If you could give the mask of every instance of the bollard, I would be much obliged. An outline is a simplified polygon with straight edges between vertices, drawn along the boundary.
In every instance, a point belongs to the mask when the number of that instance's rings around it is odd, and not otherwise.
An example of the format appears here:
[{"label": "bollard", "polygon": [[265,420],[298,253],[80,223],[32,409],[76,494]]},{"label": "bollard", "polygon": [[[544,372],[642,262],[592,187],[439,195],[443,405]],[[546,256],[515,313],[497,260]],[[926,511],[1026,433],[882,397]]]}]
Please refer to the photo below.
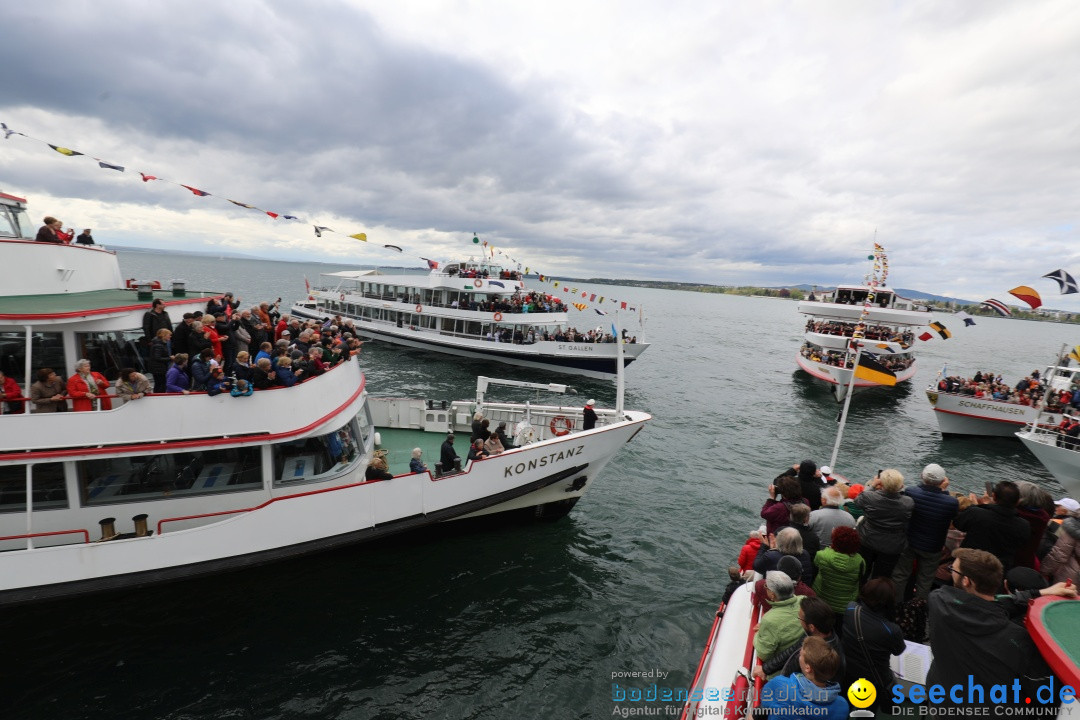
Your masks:
[{"label": "bollard", "polygon": [[115,524],[115,518],[109,517],[99,521],[102,535],[101,540],[106,540],[110,539],[116,535]]},{"label": "bollard", "polygon": [[136,537],[146,537],[148,534],[148,514],[138,514],[132,518],[135,525],[135,533]]}]

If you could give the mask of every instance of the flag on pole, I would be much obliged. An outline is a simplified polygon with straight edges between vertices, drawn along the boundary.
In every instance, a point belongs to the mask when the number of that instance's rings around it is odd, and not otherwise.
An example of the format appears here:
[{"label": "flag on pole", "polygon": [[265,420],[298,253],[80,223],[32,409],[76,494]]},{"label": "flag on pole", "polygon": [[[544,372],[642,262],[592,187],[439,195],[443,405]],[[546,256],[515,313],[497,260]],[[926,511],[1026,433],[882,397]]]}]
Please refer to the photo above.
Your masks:
[{"label": "flag on pole", "polygon": [[952,334],[942,323],[936,322],[929,323],[929,327],[937,332],[943,339],[947,339],[951,338]]},{"label": "flag on pole", "polygon": [[865,380],[879,384],[891,386],[896,385],[897,381],[896,375],[890,370],[869,355],[864,354],[860,356],[858,365],[855,369],[854,373],[857,378]]},{"label": "flag on pole", "polygon": [[1060,269],[1041,276],[1052,279],[1058,282],[1060,286],[1061,294],[1070,294],[1080,292],[1080,287],[1078,287],[1076,280],[1068,273],[1062,269]]},{"label": "flag on pole", "polygon": [[992,298],[983,301],[981,304],[989,307],[997,312],[1002,316],[1011,316],[1011,311],[1004,303],[998,300]]},{"label": "flag on pole", "polygon": [[420,258],[425,260],[429,269],[438,269],[439,263],[435,261],[425,258]]},{"label": "flag on pole", "polygon": [[1007,292],[1030,305],[1029,306],[1034,310],[1041,306],[1042,302],[1039,293],[1029,286],[1019,286]]}]

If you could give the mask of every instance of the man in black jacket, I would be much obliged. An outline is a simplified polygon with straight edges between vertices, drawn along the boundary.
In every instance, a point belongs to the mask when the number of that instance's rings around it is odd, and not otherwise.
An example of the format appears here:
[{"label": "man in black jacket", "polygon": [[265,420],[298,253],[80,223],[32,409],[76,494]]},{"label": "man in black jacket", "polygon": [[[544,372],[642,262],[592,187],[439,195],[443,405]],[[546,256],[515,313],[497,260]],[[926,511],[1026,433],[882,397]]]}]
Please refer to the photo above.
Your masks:
[{"label": "man in black jacket", "polygon": [[456,471],[456,465],[460,462],[460,458],[453,445],[454,437],[453,433],[449,433],[441,446],[440,453],[440,462],[443,473],[452,473]]},{"label": "man in black jacket", "polygon": [[958,501],[947,492],[949,481],[944,469],[940,465],[932,463],[926,466],[921,473],[921,484],[905,490],[905,494],[913,499],[914,505],[907,532],[908,544],[892,574],[892,578],[897,587],[898,603],[903,602],[907,584],[913,565],[917,563],[916,595],[924,600],[928,597],[950,525],[958,513]]},{"label": "man in black jacket", "polygon": [[[996,704],[1025,706],[1025,698],[1036,701],[1038,686],[1050,682],[1051,672],[1025,629],[1010,621],[1006,608],[995,600],[995,594],[1001,586],[1003,574],[1001,562],[988,551],[960,548],[953,552],[954,559],[950,569],[954,586],[941,588],[931,593],[928,601],[930,644],[934,657],[926,681],[927,687],[938,684],[946,688],[942,706],[985,707]],[[990,691],[994,685],[1002,685],[1009,689],[1004,703],[995,703]],[[1018,678],[1021,684],[1020,696],[1014,700],[1012,686]],[[960,685],[959,700],[950,694],[953,685]]]},{"label": "man in black jacket", "polygon": [[993,488],[993,503],[974,505],[959,513],[953,523],[956,528],[966,533],[961,547],[987,551],[999,559],[1005,571],[1011,569],[1016,550],[1027,541],[1030,535],[1030,526],[1027,520],[1018,516],[1016,509],[1019,499],[1019,488],[1014,482],[1001,481]]}]

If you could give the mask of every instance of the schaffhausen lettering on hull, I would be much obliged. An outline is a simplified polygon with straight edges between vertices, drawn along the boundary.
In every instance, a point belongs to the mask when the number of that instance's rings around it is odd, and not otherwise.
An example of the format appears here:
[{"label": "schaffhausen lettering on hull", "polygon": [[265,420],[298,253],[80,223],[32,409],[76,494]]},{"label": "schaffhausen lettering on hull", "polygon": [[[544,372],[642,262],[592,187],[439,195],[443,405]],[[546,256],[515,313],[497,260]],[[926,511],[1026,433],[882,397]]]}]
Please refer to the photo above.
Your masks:
[{"label": "schaffhausen lettering on hull", "polygon": [[533,459],[526,462],[520,462],[514,465],[510,465],[504,468],[504,478],[511,477],[530,471],[556,464],[568,458],[581,455],[583,450],[583,445],[578,446]]}]

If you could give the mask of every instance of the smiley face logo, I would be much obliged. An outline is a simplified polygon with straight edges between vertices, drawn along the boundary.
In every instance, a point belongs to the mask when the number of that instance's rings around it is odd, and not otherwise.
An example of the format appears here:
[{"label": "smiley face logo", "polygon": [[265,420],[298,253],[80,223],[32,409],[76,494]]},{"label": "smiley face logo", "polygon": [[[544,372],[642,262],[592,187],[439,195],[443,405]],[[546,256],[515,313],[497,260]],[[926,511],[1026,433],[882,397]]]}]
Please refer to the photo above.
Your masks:
[{"label": "smiley face logo", "polygon": [[854,707],[862,709],[867,707],[874,703],[876,696],[876,689],[874,685],[864,678],[860,678],[850,686],[847,695],[849,701]]}]

